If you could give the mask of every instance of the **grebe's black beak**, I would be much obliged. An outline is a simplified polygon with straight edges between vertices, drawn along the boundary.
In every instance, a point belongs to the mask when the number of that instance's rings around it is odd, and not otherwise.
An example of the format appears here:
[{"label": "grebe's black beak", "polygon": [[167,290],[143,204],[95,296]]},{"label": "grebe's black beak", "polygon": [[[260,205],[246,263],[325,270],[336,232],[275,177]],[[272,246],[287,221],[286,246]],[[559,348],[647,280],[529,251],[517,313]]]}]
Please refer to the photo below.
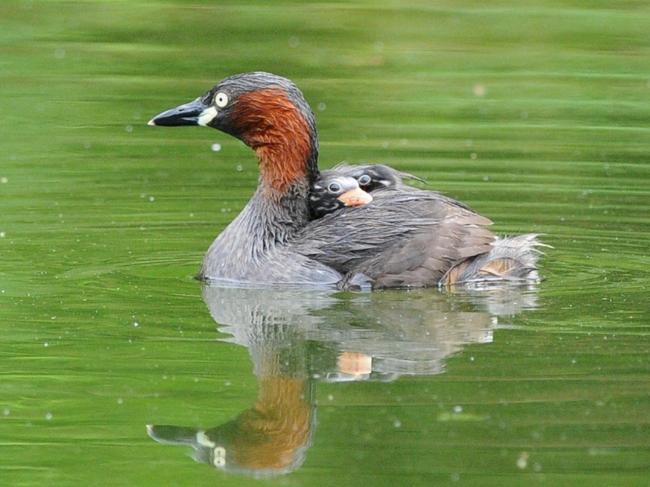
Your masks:
[{"label": "grebe's black beak", "polygon": [[151,126],[181,126],[206,125],[216,116],[217,112],[214,107],[204,104],[199,97],[193,101],[165,111],[152,118],[147,124]]}]

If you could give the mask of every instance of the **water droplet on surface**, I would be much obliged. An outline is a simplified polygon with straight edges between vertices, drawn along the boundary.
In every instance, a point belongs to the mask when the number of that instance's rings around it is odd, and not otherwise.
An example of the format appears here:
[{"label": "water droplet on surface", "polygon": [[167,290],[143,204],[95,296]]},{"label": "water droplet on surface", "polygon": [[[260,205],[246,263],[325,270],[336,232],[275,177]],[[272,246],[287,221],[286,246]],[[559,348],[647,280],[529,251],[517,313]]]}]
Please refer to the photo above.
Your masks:
[{"label": "water droplet on surface", "polygon": [[138,327],[140,326],[139,323],[140,322],[134,321],[133,324],[134,327]]},{"label": "water droplet on surface", "polygon": [[220,143],[213,143],[211,146],[211,150],[214,152],[218,152],[220,151],[222,147]]},{"label": "water droplet on surface", "polygon": [[0,238],[5,238],[6,234],[4,231],[0,231]]},{"label": "water droplet on surface", "polygon": [[123,403],[123,399],[122,398],[118,398],[117,400],[117,404],[120,405],[124,404]]},{"label": "water droplet on surface", "polygon": [[300,41],[298,37],[294,36],[291,36],[288,41],[289,47],[294,48],[296,48],[300,45]]},{"label": "water droplet on surface", "polygon": [[319,102],[317,106],[319,111],[325,111],[327,107],[326,103],[322,102]]},{"label": "water droplet on surface", "polygon": [[4,184],[8,183],[8,178],[3,176],[4,177],[0,177],[0,183]]},{"label": "water droplet on surface", "polygon": [[516,462],[516,466],[520,469],[522,470],[528,467],[528,460],[529,456],[527,452],[521,452]]},{"label": "water droplet on surface", "polygon": [[473,152],[470,154],[470,158],[473,160],[476,160],[477,158],[477,153]]},{"label": "water droplet on surface", "polygon": [[133,129],[133,126],[132,125],[128,125],[125,127],[125,131],[128,133],[132,133]]},{"label": "water droplet on surface", "polygon": [[393,426],[396,428],[401,428],[402,424],[400,420],[397,419],[393,422]]},{"label": "water droplet on surface", "polygon": [[48,346],[49,348],[49,344],[48,342],[44,342],[43,345],[43,346],[47,348]]},{"label": "water droplet on surface", "polygon": [[236,171],[238,172],[242,172],[243,170],[243,166],[241,164],[237,164],[239,165],[236,165]]},{"label": "water droplet on surface", "polygon": [[485,96],[487,92],[486,87],[482,84],[478,83],[473,86],[473,94],[476,96],[481,97]]},{"label": "water droplet on surface", "polygon": [[3,411],[3,415],[5,416],[9,416],[11,412],[9,408],[4,408]]},{"label": "water droplet on surface", "polygon": [[49,421],[53,419],[53,414],[51,412],[47,412],[45,416],[45,418],[48,422]]},{"label": "water droplet on surface", "polygon": [[329,394],[327,397],[327,398],[329,401],[333,401],[334,397],[332,394]]},{"label": "water droplet on surface", "polygon": [[457,405],[453,407],[453,412],[456,413],[461,413],[463,411],[463,407],[461,405]]},{"label": "water droplet on surface", "polygon": [[153,196],[149,196],[148,199],[149,202],[153,202],[155,201],[155,197]]}]

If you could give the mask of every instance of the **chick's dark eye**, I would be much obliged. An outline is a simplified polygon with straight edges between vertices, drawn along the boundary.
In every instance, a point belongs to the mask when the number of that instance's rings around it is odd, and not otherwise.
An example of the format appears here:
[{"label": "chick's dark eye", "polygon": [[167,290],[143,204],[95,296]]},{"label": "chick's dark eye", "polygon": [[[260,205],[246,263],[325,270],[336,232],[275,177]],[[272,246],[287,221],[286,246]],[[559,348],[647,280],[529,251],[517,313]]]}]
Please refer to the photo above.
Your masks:
[{"label": "chick's dark eye", "polygon": [[342,189],[340,184],[335,182],[328,184],[328,191],[330,191],[332,193],[339,193],[341,190]]},{"label": "chick's dark eye", "polygon": [[358,183],[361,185],[366,185],[370,184],[371,180],[371,177],[365,173],[358,178]]}]

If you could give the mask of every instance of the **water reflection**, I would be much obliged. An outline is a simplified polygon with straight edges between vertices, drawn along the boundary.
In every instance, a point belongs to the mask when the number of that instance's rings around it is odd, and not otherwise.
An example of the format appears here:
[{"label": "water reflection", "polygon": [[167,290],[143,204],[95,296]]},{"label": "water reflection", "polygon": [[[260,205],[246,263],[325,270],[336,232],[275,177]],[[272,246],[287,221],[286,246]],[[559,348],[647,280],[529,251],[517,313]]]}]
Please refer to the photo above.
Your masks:
[{"label": "water reflection", "polygon": [[506,287],[468,291],[458,294],[442,294],[433,290],[348,294],[326,291],[266,290],[204,287],[203,297],[220,331],[229,336],[223,340],[245,347],[249,350],[258,384],[258,396],[253,406],[227,423],[207,429],[164,425],[148,425],[147,430],[150,437],[160,443],[192,445],[196,460],[227,471],[259,476],[288,473],[299,467],[303,462],[315,431],[315,410],[314,386],[319,381],[337,382],[370,380],[391,381],[403,375],[430,375],[442,373],[447,359],[468,344],[492,342],[495,328],[503,325],[504,317],[535,307],[537,297],[534,289]]}]

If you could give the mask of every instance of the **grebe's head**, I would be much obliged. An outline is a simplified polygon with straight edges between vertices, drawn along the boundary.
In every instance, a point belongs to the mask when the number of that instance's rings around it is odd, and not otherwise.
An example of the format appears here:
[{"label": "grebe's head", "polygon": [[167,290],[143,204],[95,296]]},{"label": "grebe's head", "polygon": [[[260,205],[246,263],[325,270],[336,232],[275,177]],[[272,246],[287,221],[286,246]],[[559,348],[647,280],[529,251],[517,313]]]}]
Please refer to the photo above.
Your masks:
[{"label": "grebe's head", "polygon": [[227,77],[201,96],[190,102],[163,112],[151,119],[148,125],[161,126],[202,126],[215,128],[239,139],[256,151],[262,165],[262,175],[264,180],[264,169],[275,169],[268,172],[269,183],[280,189],[297,177],[305,176],[311,181],[318,175],[317,164],[318,146],[314,115],[302,93],[293,82],[280,76],[264,72],[252,72]]}]

